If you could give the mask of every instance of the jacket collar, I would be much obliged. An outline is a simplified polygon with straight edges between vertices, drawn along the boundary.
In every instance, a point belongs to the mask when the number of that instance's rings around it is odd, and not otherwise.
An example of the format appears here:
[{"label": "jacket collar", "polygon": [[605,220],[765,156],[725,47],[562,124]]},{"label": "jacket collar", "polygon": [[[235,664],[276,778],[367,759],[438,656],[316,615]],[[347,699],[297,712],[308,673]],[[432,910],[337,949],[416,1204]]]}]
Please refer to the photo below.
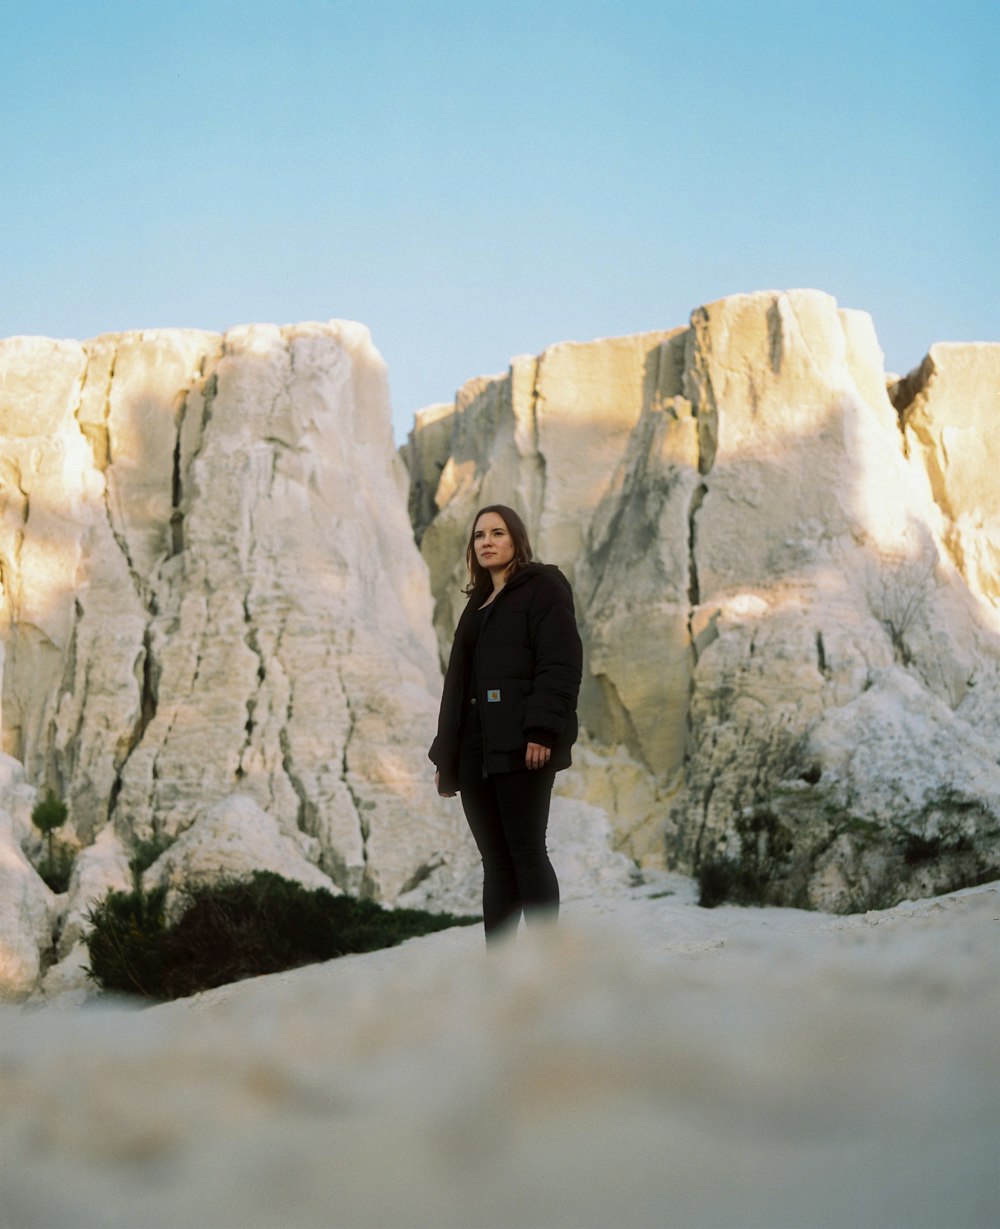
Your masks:
[{"label": "jacket collar", "polygon": [[510,581],[505,584],[497,596],[496,600],[503,594],[524,584],[532,577],[541,574],[545,569],[545,565],[535,562],[531,562],[522,566]]}]

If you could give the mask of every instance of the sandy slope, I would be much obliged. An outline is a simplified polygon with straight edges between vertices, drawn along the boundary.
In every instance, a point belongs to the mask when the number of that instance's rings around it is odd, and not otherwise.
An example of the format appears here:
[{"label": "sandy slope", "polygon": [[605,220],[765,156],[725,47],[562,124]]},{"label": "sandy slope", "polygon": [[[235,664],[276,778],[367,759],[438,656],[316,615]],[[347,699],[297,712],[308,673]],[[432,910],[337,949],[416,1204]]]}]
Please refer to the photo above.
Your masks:
[{"label": "sandy slope", "polygon": [[941,1229],[993,1225],[1000,1214],[997,1161],[1000,1138],[1000,883],[851,918],[773,909],[698,909],[690,880],[665,875],[628,893],[567,902],[560,926],[488,955],[472,928],[444,932],[390,950],[239,984],[143,1012],[116,1006],[7,1010],[0,1015],[2,1093],[0,1223],[11,1229],[145,1229],[152,1226],[257,1229],[300,1226],[595,1227]]}]

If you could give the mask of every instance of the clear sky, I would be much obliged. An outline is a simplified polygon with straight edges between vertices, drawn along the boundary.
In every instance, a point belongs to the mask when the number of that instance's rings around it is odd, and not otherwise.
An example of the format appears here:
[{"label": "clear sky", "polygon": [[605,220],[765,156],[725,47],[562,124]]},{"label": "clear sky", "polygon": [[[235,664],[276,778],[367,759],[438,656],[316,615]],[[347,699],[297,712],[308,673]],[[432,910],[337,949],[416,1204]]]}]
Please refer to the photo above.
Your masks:
[{"label": "clear sky", "polygon": [[367,323],[388,363],[399,439],[421,405],[448,399],[466,378],[505,370],[510,357],[554,343],[685,324],[692,308],[732,292],[813,286],[873,315],[890,370],[911,369],[935,340],[1000,340],[1000,0],[352,0],[0,0],[0,336],[28,333],[83,338],[114,330],[177,325],[221,330],[243,322],[351,318]]}]

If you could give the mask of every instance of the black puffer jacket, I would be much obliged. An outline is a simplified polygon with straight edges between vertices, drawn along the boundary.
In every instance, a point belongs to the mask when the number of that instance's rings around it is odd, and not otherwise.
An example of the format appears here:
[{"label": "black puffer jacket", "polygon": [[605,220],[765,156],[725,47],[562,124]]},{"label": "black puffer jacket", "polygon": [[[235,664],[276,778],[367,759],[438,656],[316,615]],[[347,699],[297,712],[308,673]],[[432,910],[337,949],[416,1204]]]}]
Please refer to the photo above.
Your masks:
[{"label": "black puffer jacket", "polygon": [[[582,672],[582,647],[575,620],[572,589],[556,566],[531,563],[521,568],[496,597],[486,612],[478,641],[476,707],[481,719],[486,771],[505,771],[522,762],[528,740],[552,746],[551,762],[557,770],[571,765],[571,748],[578,734],[576,707]],[[471,689],[463,648],[466,626],[485,596],[473,594],[458,624],[444,683],[437,735],[428,754],[440,772],[440,791],[453,793],[458,787],[459,742],[463,705]]]}]

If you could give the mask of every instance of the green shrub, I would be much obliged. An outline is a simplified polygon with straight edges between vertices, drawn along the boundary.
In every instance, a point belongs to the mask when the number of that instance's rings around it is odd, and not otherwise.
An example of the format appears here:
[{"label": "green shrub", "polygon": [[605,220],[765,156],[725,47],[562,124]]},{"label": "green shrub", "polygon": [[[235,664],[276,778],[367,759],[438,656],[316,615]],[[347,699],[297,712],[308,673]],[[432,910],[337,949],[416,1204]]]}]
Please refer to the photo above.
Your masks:
[{"label": "green shrub", "polygon": [[174,838],[158,834],[154,834],[151,838],[145,839],[138,838],[134,840],[132,856],[128,863],[132,878],[134,892],[142,892],[142,874],[159,859],[163,852],[173,844]]},{"label": "green shrub", "polygon": [[68,807],[49,790],[46,794],[45,798],[37,803],[32,811],[32,820],[36,827],[51,839],[52,832],[66,821],[68,814]]},{"label": "green shrub", "polygon": [[68,807],[49,790],[44,799],[35,804],[31,814],[32,822],[47,839],[47,855],[38,873],[51,890],[58,893],[66,892],[68,886],[74,858],[73,852],[65,845],[61,846],[57,855],[54,843],[53,833],[65,823],[68,816]]},{"label": "green shrub", "polygon": [[75,851],[66,844],[61,843],[50,848],[45,860],[38,869],[39,874],[50,890],[58,894],[67,892],[75,860]]},{"label": "green shrub", "polygon": [[163,912],[164,892],[112,892],[90,912],[89,974],[102,988],[161,1000],[181,997],[236,980],[285,970],[351,953],[366,952],[398,944],[408,938],[480,920],[410,909],[389,910],[371,901],[309,889],[268,872],[256,872],[250,880],[228,880],[184,890],[188,903],[174,925],[165,926]]},{"label": "green shrub", "polygon": [[167,889],[162,887],[149,892],[111,892],[89,911],[87,917],[92,927],[87,938],[90,961],[88,973],[102,988],[153,997],[167,997],[160,994],[164,973],[165,899]]}]

